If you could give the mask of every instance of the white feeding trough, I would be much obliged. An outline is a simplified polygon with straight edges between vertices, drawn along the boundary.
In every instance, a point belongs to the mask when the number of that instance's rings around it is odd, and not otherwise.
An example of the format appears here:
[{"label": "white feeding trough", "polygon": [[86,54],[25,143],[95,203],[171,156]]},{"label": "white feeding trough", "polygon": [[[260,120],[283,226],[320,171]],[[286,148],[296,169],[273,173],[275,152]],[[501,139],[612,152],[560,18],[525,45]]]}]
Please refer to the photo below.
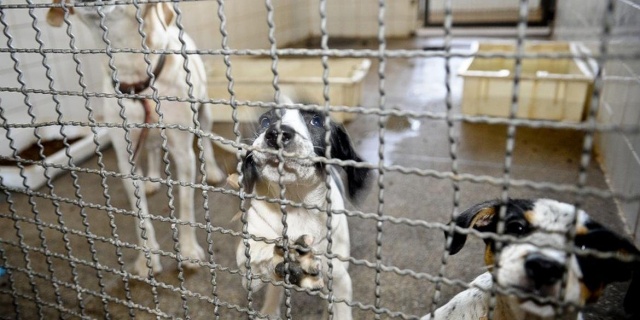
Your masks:
[{"label": "white feeding trough", "polygon": [[[40,128],[38,132],[43,143],[49,144],[49,148],[54,148],[58,150],[46,156],[44,160],[45,165],[23,163],[24,169],[23,174],[26,178],[26,185],[31,189],[36,189],[44,185],[48,179],[44,175],[46,166],[48,175],[52,178],[64,171],[51,165],[69,166],[69,158],[64,147],[61,142],[55,143],[59,148],[54,147],[52,141],[61,141],[63,137],[60,132],[60,126],[48,126]],[[70,145],[69,152],[74,164],[78,165],[88,158],[95,154],[96,146],[94,142],[94,135],[88,127],[76,127],[66,126],[63,131],[69,140],[75,140]],[[12,161],[4,161],[4,165],[0,165],[0,176],[2,176],[2,185],[15,188],[24,188],[24,180],[20,173],[20,168]],[[22,135],[29,139],[15,139],[14,146],[19,154],[25,150],[35,148],[31,153],[39,154],[39,147],[35,144],[37,139],[33,134],[33,128],[13,129],[11,136]],[[98,139],[101,149],[109,145],[110,141],[104,129],[98,129]],[[9,146],[8,141],[4,140],[1,146],[2,156],[14,159],[13,151]],[[40,157],[29,160],[40,161]]]},{"label": "white feeding trough", "polygon": [[[582,121],[586,108],[590,101],[594,76],[586,62],[576,58],[539,58],[522,58],[521,63],[521,73],[518,94],[518,109],[515,117],[522,118],[577,122]],[[461,66],[459,74],[464,80],[462,103],[462,113],[470,115],[484,115],[508,118],[512,102],[515,62],[515,58],[494,57],[486,58],[477,56]],[[533,42],[524,44],[524,54],[556,53],[579,54],[587,50],[577,43],[561,42]],[[495,42],[481,43],[476,42],[473,49],[478,53],[512,54],[516,52],[516,45]]]},{"label": "white feeding trough", "polygon": [[[308,103],[324,105],[324,86],[322,77],[324,70],[320,58],[302,58],[280,57],[277,64],[278,84],[283,93],[295,92]],[[273,98],[274,92],[273,84],[272,59],[268,57],[231,57],[231,76],[235,82],[233,88],[236,101],[268,101]],[[370,68],[371,62],[367,59],[345,58],[329,58],[329,96],[331,105],[352,107],[361,105],[363,79]],[[209,93],[210,98],[230,100],[230,95],[228,89],[229,82],[226,75],[227,67],[221,59],[211,60],[207,65]],[[238,121],[256,122],[260,114],[268,110],[262,108],[242,106],[238,108]],[[215,104],[214,121],[232,122],[232,109],[229,105]],[[355,113],[343,112],[331,112],[333,119],[339,122],[348,121],[355,117]]]}]

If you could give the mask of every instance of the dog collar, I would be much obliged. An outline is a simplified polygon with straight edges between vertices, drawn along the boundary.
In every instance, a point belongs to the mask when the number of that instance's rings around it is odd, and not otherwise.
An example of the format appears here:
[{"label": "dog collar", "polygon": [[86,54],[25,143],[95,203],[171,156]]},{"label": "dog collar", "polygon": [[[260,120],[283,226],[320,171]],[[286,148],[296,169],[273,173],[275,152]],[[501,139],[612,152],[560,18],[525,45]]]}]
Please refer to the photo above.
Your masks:
[{"label": "dog collar", "polygon": [[[123,93],[137,94],[150,87],[152,77],[150,77],[145,81],[132,84],[120,82],[120,83],[113,82],[114,88]],[[151,105],[147,99],[137,98],[133,99],[142,102],[144,113],[144,122],[145,124],[150,122],[151,112]],[[153,72],[153,78],[157,80],[164,66],[166,58],[166,54],[161,54],[157,64]],[[140,147],[145,139],[147,134],[147,128],[142,128],[141,134],[133,152],[133,159],[136,160],[139,153]]]},{"label": "dog collar", "polygon": [[[150,87],[152,77],[148,77],[146,81],[142,82],[134,83],[133,84],[129,83],[119,82],[113,81],[114,88],[119,89],[120,93],[138,94],[144,90]],[[166,58],[166,54],[161,54],[158,63],[153,71],[153,78],[158,79],[159,76],[164,66]]]}]

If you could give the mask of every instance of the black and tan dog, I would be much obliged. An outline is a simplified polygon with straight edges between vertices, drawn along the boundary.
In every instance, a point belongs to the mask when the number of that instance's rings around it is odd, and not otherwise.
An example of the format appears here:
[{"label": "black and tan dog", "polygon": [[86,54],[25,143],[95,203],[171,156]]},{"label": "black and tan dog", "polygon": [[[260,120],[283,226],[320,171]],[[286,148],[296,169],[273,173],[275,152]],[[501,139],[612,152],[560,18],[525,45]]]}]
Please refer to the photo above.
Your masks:
[{"label": "black and tan dog", "polygon": [[[557,316],[555,306],[546,301],[562,301],[579,306],[595,301],[602,293],[606,285],[613,282],[628,280],[639,267],[637,258],[640,253],[630,242],[594,221],[583,210],[578,210],[572,205],[548,199],[527,200],[523,199],[511,199],[505,203],[496,200],[480,203],[461,213],[455,220],[456,225],[463,228],[473,228],[481,232],[496,232],[500,207],[507,206],[504,218],[504,233],[524,241],[504,242],[498,261],[495,260],[496,241],[486,237],[485,263],[491,268],[498,264],[494,277],[488,271],[472,281],[471,288],[458,294],[448,303],[422,319],[488,319],[491,291],[495,280],[499,287],[509,291],[524,292],[527,296],[514,293],[497,293],[492,318],[498,320],[539,319],[580,319],[579,308],[573,308]],[[580,254],[568,255],[564,249],[567,232],[576,222],[575,246],[578,250],[593,249],[601,252],[616,253],[618,255],[604,258]],[[454,233],[450,247],[450,253],[454,254],[461,250],[466,240],[466,234]],[[566,285],[562,291],[563,277]],[[623,256],[632,259],[618,259]],[[536,299],[529,296],[543,298]]]}]

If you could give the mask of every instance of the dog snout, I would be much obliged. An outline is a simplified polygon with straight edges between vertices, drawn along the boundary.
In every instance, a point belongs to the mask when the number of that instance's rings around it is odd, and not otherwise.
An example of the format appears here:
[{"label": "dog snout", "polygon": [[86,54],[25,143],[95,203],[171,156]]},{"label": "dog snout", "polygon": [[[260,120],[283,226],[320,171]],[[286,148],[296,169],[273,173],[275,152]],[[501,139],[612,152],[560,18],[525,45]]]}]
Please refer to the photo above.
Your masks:
[{"label": "dog snout", "polygon": [[281,132],[282,137],[281,142],[282,147],[285,148],[292,142],[295,135],[295,131],[291,127],[284,125],[280,125],[280,131],[275,125],[271,125],[266,132],[264,138],[266,143],[270,148],[279,149],[277,141],[278,137],[278,133]]},{"label": "dog snout", "polygon": [[526,257],[524,266],[528,277],[532,280],[535,286],[539,288],[545,285],[552,285],[559,281],[566,269],[564,265],[555,260],[538,253],[531,253]]}]

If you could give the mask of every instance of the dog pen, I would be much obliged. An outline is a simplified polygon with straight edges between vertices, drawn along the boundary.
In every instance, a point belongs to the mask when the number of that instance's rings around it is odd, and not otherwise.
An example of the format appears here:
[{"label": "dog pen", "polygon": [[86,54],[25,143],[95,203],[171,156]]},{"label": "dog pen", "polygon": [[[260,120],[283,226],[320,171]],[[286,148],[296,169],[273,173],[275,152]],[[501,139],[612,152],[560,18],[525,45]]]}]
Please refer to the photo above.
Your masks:
[{"label": "dog pen", "polygon": [[[54,3],[27,0],[0,2],[0,21],[3,31],[0,72],[0,118],[3,128],[0,180],[3,198],[0,208],[0,318],[266,318],[259,312],[263,294],[242,286],[242,279],[256,276],[237,267],[235,247],[253,236],[247,232],[245,203],[257,197],[230,183],[211,185],[206,180],[202,142],[215,141],[229,175],[240,170],[244,152],[252,149],[257,114],[274,109],[316,110],[342,118],[365,163],[317,157],[313,161],[343,167],[366,167],[376,175],[366,202],[341,211],[323,210],[327,215],[346,215],[349,220],[352,256],[337,258],[348,262],[353,284],[353,301],[347,301],[356,319],[416,319],[437,309],[482,272],[481,238],[488,235],[466,230],[476,242],[464,258],[448,256],[445,233],[455,230],[450,220],[474,202],[491,199],[552,197],[575,205],[640,244],[640,107],[640,68],[640,5],[631,0],[582,1],[557,1],[554,24],[549,25],[557,51],[531,50],[531,43],[544,42],[532,32],[541,28],[529,22],[533,3],[555,2],[515,0],[515,26],[499,40],[457,35],[468,27],[458,24],[452,0],[426,2],[441,5],[442,19],[417,32],[415,41],[400,37],[406,18],[418,16],[416,1],[360,1],[348,4],[329,1],[275,1],[234,3],[230,1],[171,1],[179,28],[195,37],[198,50],[149,50],[145,48],[110,48],[107,36],[92,43],[84,41],[80,23],[70,14],[73,7],[133,6],[164,1],[129,1]],[[196,101],[190,96],[160,96],[101,92],[102,62],[122,53],[201,55],[218,78],[210,78],[209,101]],[[137,171],[119,173],[104,129],[125,130],[140,128],[187,131],[195,135],[198,176],[195,183],[172,179],[172,162],[163,148],[164,177],[150,177]],[[202,103],[225,109],[225,118],[216,118],[213,135],[203,132],[196,121],[191,127],[154,123],[106,123],[101,120],[102,100],[137,99]],[[162,188],[150,201],[151,218],[158,231],[161,249],[154,253],[134,241],[140,207],[131,209],[121,183],[133,181],[140,193],[148,180]],[[325,302],[335,303],[330,277],[324,291],[303,290],[287,283],[281,318],[292,319],[332,317]],[[298,85],[283,78],[279,67],[297,58],[314,66],[314,102],[281,103],[281,97]],[[267,73],[266,94],[253,96],[238,91],[237,65],[260,59]],[[208,255],[195,270],[184,269],[177,236],[178,225],[194,228]],[[613,320],[619,316],[626,283],[603,296],[615,305],[598,304],[585,308],[586,319],[599,316]],[[182,188],[195,188],[196,223],[176,219],[173,192]],[[160,255],[165,271],[140,277],[130,271],[137,253]],[[566,102],[580,110],[569,119],[550,110],[518,112],[549,103],[561,107]],[[54,33],[44,20],[48,8],[62,8],[66,13],[63,27]],[[188,18],[197,11],[210,20],[207,31]],[[249,17],[260,29],[239,28],[233,20]],[[284,198],[265,199],[283,208],[303,206]],[[354,30],[355,41],[341,41],[341,28]],[[356,70],[337,81],[335,68]],[[560,313],[570,305],[560,299],[551,302]],[[341,84],[355,91],[335,96]],[[346,12],[356,12],[353,24],[344,21]],[[220,41],[210,47],[200,45],[212,39]],[[309,32],[297,30],[295,22],[305,26]],[[569,152],[561,150],[564,142],[571,144]],[[589,252],[604,259],[611,254]],[[322,254],[333,257],[330,246]],[[212,88],[217,80],[224,88]],[[554,63],[569,65],[552,69]]]}]

